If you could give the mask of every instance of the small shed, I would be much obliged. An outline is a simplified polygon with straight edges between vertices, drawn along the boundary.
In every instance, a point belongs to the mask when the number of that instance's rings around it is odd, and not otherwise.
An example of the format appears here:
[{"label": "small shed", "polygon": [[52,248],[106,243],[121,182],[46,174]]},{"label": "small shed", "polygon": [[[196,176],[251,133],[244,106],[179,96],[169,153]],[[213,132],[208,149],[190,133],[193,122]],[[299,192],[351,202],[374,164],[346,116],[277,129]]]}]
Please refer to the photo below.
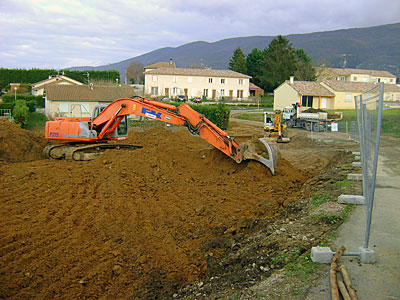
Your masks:
[{"label": "small shed", "polygon": [[264,90],[261,88],[257,86],[253,83],[250,82],[249,84],[250,96],[259,97],[264,96]]}]

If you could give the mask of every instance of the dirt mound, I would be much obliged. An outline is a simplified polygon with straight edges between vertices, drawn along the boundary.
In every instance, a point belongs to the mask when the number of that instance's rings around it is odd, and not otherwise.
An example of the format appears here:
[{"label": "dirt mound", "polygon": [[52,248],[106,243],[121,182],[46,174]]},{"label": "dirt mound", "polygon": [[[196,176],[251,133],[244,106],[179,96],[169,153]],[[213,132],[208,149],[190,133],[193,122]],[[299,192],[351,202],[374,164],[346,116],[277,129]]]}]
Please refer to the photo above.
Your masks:
[{"label": "dirt mound", "polygon": [[[15,299],[170,299],[173,292],[183,284],[206,275],[208,257],[219,259],[236,244],[237,240],[249,234],[258,220],[273,218],[288,205],[302,196],[301,187],[309,179],[308,174],[297,169],[285,160],[281,160],[274,176],[260,163],[252,161],[238,164],[200,138],[193,137],[185,130],[167,129],[159,127],[146,131],[139,130],[131,134],[128,142],[144,146],[138,150],[109,150],[97,160],[86,162],[73,162],[46,160],[2,165],[0,187],[2,191],[0,203],[0,217],[2,224],[0,239],[0,298]],[[16,145],[25,145],[27,140],[41,144],[41,139],[35,140],[32,135],[14,127],[10,127]],[[16,152],[13,161],[21,160]]]},{"label": "dirt mound", "polygon": [[43,150],[47,142],[42,134],[29,131],[23,129],[16,124],[5,120],[0,120],[0,161],[7,162],[26,162],[36,160],[43,158]]}]

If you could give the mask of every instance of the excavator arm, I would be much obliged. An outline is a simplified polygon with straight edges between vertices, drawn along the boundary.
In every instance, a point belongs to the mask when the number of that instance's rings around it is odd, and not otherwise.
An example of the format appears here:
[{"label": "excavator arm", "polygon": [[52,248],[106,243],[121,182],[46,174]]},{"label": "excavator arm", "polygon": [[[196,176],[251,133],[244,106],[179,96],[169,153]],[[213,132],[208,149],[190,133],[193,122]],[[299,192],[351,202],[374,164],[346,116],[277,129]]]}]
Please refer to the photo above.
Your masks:
[{"label": "excavator arm", "polygon": [[[112,102],[101,111],[94,119],[90,120],[80,118],[58,118],[54,121],[48,121],[46,124],[46,138],[57,140],[88,143],[94,143],[97,145],[91,146],[85,146],[85,148],[100,148],[100,144],[103,149],[110,148],[106,143],[111,140],[127,139],[127,136],[118,138],[118,134],[114,134],[117,129],[119,124],[129,115],[135,115],[157,120],[175,125],[187,127],[191,134],[199,136],[227,155],[238,163],[249,159],[259,161],[270,169],[272,174],[274,174],[279,156],[279,148],[274,145],[270,145],[263,139],[239,144],[224,131],[214,124],[203,115],[195,111],[188,104],[183,104],[177,107],[166,103],[160,102],[145,98],[122,98]],[[70,159],[80,158],[78,151],[65,148],[51,146],[44,150],[47,157],[58,158],[64,157]]]},{"label": "excavator arm", "polygon": [[235,140],[205,117],[191,108],[188,104],[183,104],[178,107],[168,104],[144,98],[137,98],[133,99],[127,98],[122,98],[113,102],[104,109],[92,122],[93,128],[101,128],[98,139],[107,139],[107,136],[111,136],[124,115],[137,115],[180,126],[185,126],[194,135],[198,135],[239,163],[243,160],[243,150]]}]

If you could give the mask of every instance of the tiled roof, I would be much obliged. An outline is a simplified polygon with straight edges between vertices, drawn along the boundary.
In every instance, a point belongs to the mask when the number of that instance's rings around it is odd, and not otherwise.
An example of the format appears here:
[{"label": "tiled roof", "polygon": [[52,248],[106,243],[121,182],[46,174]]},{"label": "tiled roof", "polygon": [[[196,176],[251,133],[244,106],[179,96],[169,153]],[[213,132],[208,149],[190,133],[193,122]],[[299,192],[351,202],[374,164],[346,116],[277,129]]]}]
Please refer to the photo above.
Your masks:
[{"label": "tiled roof", "polygon": [[252,90],[263,90],[263,89],[257,86],[253,83],[250,82],[249,85],[249,89]]},{"label": "tiled roof", "polygon": [[176,69],[168,68],[158,68],[158,69],[146,71],[145,74],[164,75],[175,75],[192,76],[215,77],[248,78],[252,78],[250,76],[229,70],[222,70],[202,69],[180,68],[174,68]]},{"label": "tiled roof", "polygon": [[355,74],[370,75],[376,77],[385,77],[396,78],[396,76],[387,71],[377,70],[356,69],[348,68],[343,69],[339,68],[321,68],[322,70],[325,69],[340,76],[340,75],[345,76],[350,76],[351,74]]},{"label": "tiled roof", "polygon": [[66,101],[102,101],[111,102],[120,98],[131,97],[136,96],[131,86],[94,86],[93,89],[90,88],[86,85],[61,85],[51,84],[45,86],[46,94],[47,99],[51,100]]},{"label": "tiled roof", "polygon": [[160,62],[149,65],[144,67],[144,69],[149,69],[166,68],[176,68],[175,63],[170,61],[171,62]]},{"label": "tiled roof", "polygon": [[43,85],[57,82],[62,81],[67,81],[77,85],[82,85],[84,84],[80,82],[66,76],[62,75],[59,75],[40,81],[33,84],[32,83],[32,88],[37,88]]},{"label": "tiled roof", "polygon": [[377,83],[369,82],[356,82],[328,80],[322,82],[327,85],[331,88],[336,91],[340,91],[357,92],[363,93],[373,89],[374,88],[378,86],[378,84]]},{"label": "tiled roof", "polygon": [[394,92],[399,93],[400,91],[400,86],[399,86],[395,84],[385,84],[384,87],[384,92]]},{"label": "tiled roof", "polygon": [[285,81],[285,82],[295,89],[298,93],[302,95],[317,96],[323,96],[332,97],[335,95],[329,91],[329,90],[322,86],[317,82],[305,81],[295,81],[291,84],[289,80]]}]

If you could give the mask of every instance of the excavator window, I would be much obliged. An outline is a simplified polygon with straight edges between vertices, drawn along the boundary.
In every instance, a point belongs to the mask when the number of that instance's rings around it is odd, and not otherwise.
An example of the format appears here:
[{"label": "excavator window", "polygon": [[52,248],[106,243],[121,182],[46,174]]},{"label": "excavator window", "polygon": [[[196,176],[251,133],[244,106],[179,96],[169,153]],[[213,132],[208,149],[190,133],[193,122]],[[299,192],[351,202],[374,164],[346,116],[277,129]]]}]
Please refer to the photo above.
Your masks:
[{"label": "excavator window", "polygon": [[127,116],[124,116],[124,117],[121,121],[117,127],[117,132],[118,136],[126,136],[128,132],[128,127]]}]

